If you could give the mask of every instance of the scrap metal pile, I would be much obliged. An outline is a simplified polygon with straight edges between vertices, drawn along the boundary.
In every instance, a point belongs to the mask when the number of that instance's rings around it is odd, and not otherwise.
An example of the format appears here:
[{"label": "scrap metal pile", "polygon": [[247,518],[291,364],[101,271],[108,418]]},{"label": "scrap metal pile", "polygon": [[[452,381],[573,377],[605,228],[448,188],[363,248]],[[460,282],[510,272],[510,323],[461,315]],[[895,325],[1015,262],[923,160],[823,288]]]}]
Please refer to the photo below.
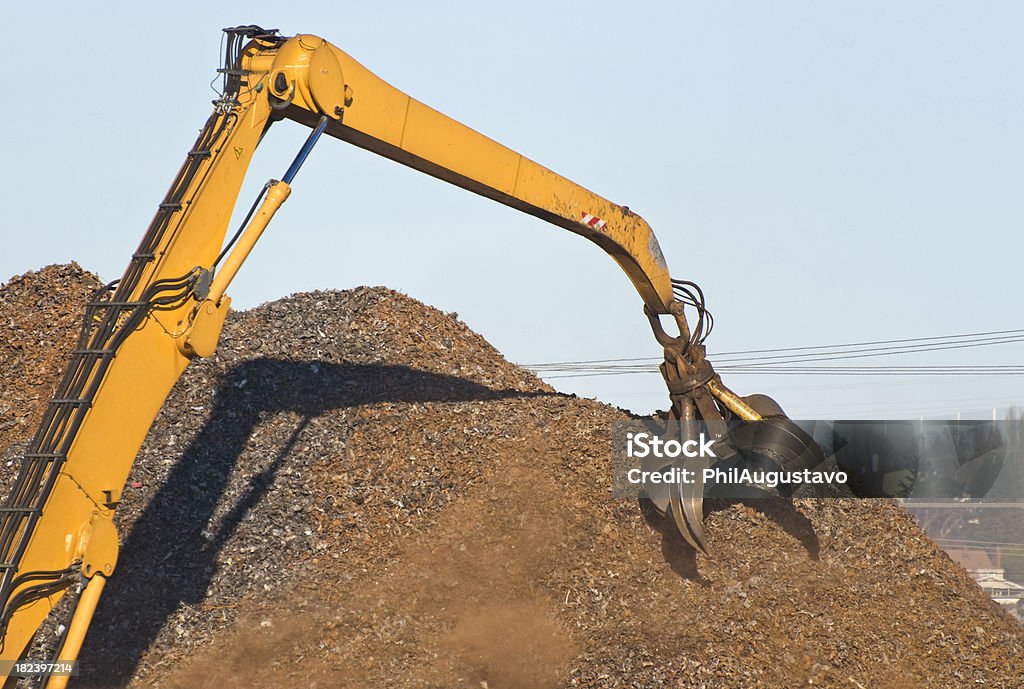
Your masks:
[{"label": "scrap metal pile", "polygon": [[[597,402],[561,395],[508,361],[456,318],[383,287],[300,294],[230,316],[217,355],[193,364],[171,394],[147,438],[118,509],[122,554],[83,649],[81,687],[489,687],[493,689],[540,687],[1019,687],[1024,673],[1024,628],[997,608],[962,570],[934,545],[905,511],[889,501],[711,502],[706,526],[713,558],[697,554],[657,517],[609,496],[611,423],[627,413]],[[7,481],[59,375],[95,277],[74,266],[51,266],[0,286],[0,320],[9,334],[0,344],[0,452]]]}]

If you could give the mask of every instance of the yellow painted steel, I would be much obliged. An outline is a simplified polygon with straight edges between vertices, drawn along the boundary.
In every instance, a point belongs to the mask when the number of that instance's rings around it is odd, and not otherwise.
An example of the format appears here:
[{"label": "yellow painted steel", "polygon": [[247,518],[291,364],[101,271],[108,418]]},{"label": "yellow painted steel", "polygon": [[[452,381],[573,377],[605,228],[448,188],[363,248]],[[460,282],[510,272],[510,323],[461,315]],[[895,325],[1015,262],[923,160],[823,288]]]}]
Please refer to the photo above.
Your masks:
[{"label": "yellow painted steel", "polygon": [[[77,534],[95,512],[112,519],[113,509],[107,505],[118,500],[135,457],[150,426],[170,390],[190,360],[176,342],[186,336],[195,303],[187,303],[177,308],[150,313],[140,328],[127,337],[114,358],[68,454],[68,458],[40,517],[20,567],[20,572],[62,570],[74,562]],[[214,145],[217,152],[204,162],[185,196],[188,201],[177,215],[133,297],[137,300],[149,285],[159,279],[183,275],[197,266],[210,267],[222,246],[234,204],[251,157],[269,123],[271,111],[267,99],[253,90],[243,91],[235,108],[218,116],[225,129]],[[18,659],[34,633],[62,594],[55,594],[19,609],[10,620],[0,656],[5,660]]]},{"label": "yellow painted steel", "polygon": [[250,223],[242,233],[213,280],[207,298],[215,304],[221,300],[228,286],[277,211],[288,197],[291,190],[290,186],[281,180],[271,185],[261,206],[254,215]]},{"label": "yellow painted steel", "polygon": [[[332,119],[326,133],[578,233],[605,249],[625,271],[651,312],[668,314],[673,298],[667,265],[651,229],[640,216],[601,197],[417,101],[381,80],[341,50],[314,36],[300,34],[281,45],[256,39],[243,51],[244,82],[235,102],[219,105],[214,117],[220,133],[185,194],[183,203],[131,298],[137,300],[157,280],[178,277],[198,268],[209,271],[221,249],[234,205],[254,151],[273,120],[284,116],[311,126],[324,114]],[[154,311],[121,343],[70,450],[64,467],[46,504],[20,566],[20,572],[62,570],[79,562],[80,533],[91,522],[109,524],[136,454],[156,414],[192,356],[212,354],[228,304],[223,292],[289,189],[282,182],[269,191],[267,206],[214,279],[209,301],[199,304],[191,300],[166,310]],[[0,658],[18,659],[34,633],[62,594],[56,594],[18,609],[10,620]],[[95,574],[86,590],[91,605],[98,597],[104,577]],[[107,575],[113,559],[96,555]]]},{"label": "yellow painted steel", "polygon": [[[316,105],[323,100],[344,108],[344,118],[328,126],[326,133],[533,215],[590,239],[610,254],[625,271],[649,308],[664,315],[673,299],[669,273],[662,251],[649,225],[637,214],[596,194],[416,100],[376,76],[344,52],[320,38],[301,34],[282,46],[272,72],[286,74],[287,83],[297,83],[291,107],[283,111],[286,116],[311,126],[323,111]],[[340,67],[334,79],[302,79],[301,72],[327,49]],[[337,105],[339,93],[347,94],[343,106]],[[332,102],[321,91],[325,90],[336,97]]]},{"label": "yellow painted steel", "polygon": [[230,297],[222,296],[219,302],[207,299],[197,307],[191,326],[186,336],[177,340],[181,352],[189,357],[203,357],[210,356],[214,353],[229,310],[231,301]]},{"label": "yellow painted steel", "polygon": [[763,420],[763,416],[741,398],[726,387],[717,379],[711,379],[706,385],[707,389],[741,420],[748,421],[759,421]]},{"label": "yellow painted steel", "polygon": [[[91,578],[82,592],[70,624],[64,645],[58,655],[58,659],[69,662],[77,659],[82,645],[106,582],[106,576],[98,574]],[[46,689],[63,689],[68,685],[69,675],[55,675],[50,678],[46,685]]]}]

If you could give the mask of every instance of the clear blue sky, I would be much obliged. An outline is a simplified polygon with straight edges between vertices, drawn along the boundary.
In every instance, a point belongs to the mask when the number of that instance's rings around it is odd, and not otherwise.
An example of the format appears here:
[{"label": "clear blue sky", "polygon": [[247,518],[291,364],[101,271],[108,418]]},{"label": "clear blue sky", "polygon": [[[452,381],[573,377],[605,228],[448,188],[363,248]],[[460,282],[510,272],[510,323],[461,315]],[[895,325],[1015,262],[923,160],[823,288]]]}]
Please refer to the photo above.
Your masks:
[{"label": "clear blue sky", "polygon": [[[7,242],[0,258],[0,280],[43,265],[73,259],[107,279],[118,277],[209,110],[222,26],[249,23],[324,36],[401,89],[646,217],[658,235],[674,275],[701,283],[718,323],[708,349],[723,351],[1023,328],[1019,305],[1024,173],[1023,4],[1012,2],[606,2],[528,2],[515,3],[243,3],[18,3],[6,11],[7,94],[0,137]],[[573,235],[333,140],[323,141],[299,175],[293,194],[231,290],[237,306],[249,306],[301,290],[385,284],[460,316],[515,362],[658,355],[630,283],[598,248]],[[728,378],[739,392],[768,391],[800,418],[918,416],[988,408],[1024,401],[1024,377],[910,379],[766,377]],[[639,410],[665,405],[659,375],[559,380],[560,388]],[[239,204],[246,207],[266,178],[281,175],[306,132],[294,124],[278,124],[261,150]],[[1020,344],[918,357],[913,363],[1021,363]]]}]

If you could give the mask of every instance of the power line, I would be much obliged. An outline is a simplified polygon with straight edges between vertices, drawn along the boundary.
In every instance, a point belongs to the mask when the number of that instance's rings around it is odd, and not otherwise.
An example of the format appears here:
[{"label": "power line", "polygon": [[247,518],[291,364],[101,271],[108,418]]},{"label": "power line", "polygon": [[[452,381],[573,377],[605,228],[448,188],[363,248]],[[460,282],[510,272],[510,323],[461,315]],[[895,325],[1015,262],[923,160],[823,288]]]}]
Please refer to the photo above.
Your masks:
[{"label": "power line", "polygon": [[[837,344],[750,350],[741,350],[729,352],[717,352],[708,356],[717,359],[724,357],[745,354],[753,354],[772,353],[830,349],[916,342],[923,342],[939,340],[954,340],[962,338],[970,338],[996,336],[1013,336],[1024,337],[1024,328],[998,331],[989,331],[950,335],[874,341],[869,341]],[[632,357],[623,358],[554,362],[534,364],[522,364],[527,368],[533,369],[537,367],[583,364],[598,364],[622,362],[639,362],[660,361],[654,357]]]},{"label": "power line", "polygon": [[[717,362],[716,371],[733,375],[756,375],[905,376],[943,376],[1024,375],[1024,365],[984,365],[810,366],[823,362],[902,355],[951,349],[963,349],[1024,342],[1024,330],[1017,329],[953,335],[815,346],[742,351],[718,354],[710,358]],[[530,370],[549,379],[622,375],[657,372],[653,366],[660,360],[651,357],[558,362],[527,365]],[[768,354],[741,358],[727,358],[749,353]]]},{"label": "power line", "polygon": [[[888,348],[838,349],[834,351],[805,354],[759,357],[749,357],[745,359],[723,359],[723,355],[708,357],[723,365],[739,366],[756,364],[773,365],[867,358],[952,349],[962,349],[1020,342],[1024,342],[1024,335],[1011,337],[984,338],[912,345]],[[553,370],[642,370],[659,361],[656,357],[643,359],[643,363],[625,364],[600,364],[596,362],[566,362],[547,364],[537,364],[526,366],[534,371]]]},{"label": "power line", "polygon": [[[761,362],[783,363],[823,361],[863,358],[952,349],[971,348],[1024,341],[1024,336],[1004,336],[993,338],[981,338],[970,340],[959,340],[913,345],[857,349],[839,349],[835,351],[810,354],[785,355],[765,357],[754,357],[738,360],[727,360],[722,363]],[[715,360],[721,360],[720,356]]]},{"label": "power line", "polygon": [[723,356],[743,354],[751,354],[809,350],[878,345],[885,344],[894,344],[963,338],[983,337],[1001,335],[1024,335],[1024,329],[1013,329],[1011,330],[978,332],[972,333],[925,337],[851,343],[832,345],[823,345],[755,350],[746,350],[720,353],[715,356]]},{"label": "power line", "polygon": [[[1003,368],[979,365],[959,368],[942,366],[909,368],[905,367],[822,367],[810,368],[788,367],[738,367],[720,366],[715,368],[718,373],[732,375],[766,375],[779,376],[808,375],[831,376],[960,376],[1011,376],[1024,375],[1024,366]],[[597,370],[590,372],[582,371],[542,376],[546,380],[588,377],[600,377],[660,373],[654,368],[612,371]]]}]

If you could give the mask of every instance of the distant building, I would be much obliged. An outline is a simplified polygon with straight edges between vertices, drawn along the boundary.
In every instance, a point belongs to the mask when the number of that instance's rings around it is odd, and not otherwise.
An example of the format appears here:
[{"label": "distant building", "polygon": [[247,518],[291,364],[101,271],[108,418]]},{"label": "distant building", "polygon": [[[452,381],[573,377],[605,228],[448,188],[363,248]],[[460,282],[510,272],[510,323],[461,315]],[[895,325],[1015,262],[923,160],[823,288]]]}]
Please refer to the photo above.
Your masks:
[{"label": "distant building", "polygon": [[948,550],[948,554],[963,567],[977,582],[990,598],[1001,605],[1010,613],[1020,617],[1024,599],[1024,586],[1005,579],[1005,571],[998,563],[994,563],[987,552],[976,550]]}]

